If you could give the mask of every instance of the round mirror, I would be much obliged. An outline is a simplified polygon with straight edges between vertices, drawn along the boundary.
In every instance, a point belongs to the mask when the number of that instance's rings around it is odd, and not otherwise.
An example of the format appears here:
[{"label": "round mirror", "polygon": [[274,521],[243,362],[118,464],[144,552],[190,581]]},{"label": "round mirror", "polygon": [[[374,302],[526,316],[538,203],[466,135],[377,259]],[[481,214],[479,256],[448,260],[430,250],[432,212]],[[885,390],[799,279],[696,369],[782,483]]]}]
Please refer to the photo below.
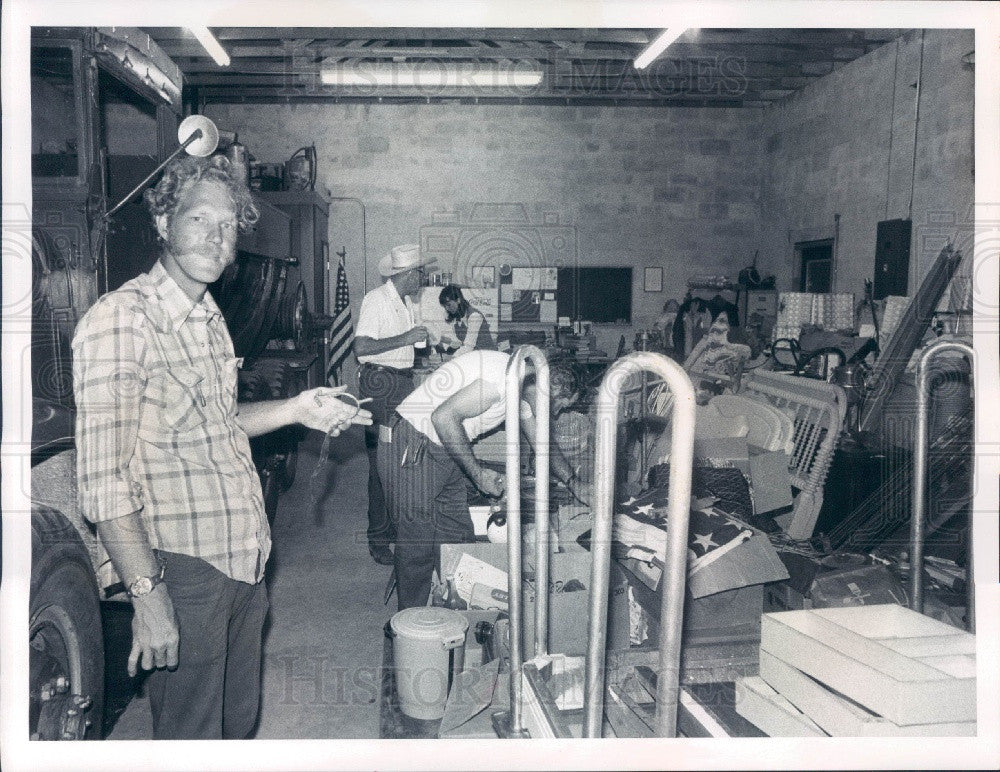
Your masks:
[{"label": "round mirror", "polygon": [[217,149],[219,137],[218,129],[212,120],[202,115],[192,115],[183,120],[178,128],[178,141],[182,144],[200,129],[201,135],[184,148],[189,155],[203,157],[211,155]]}]

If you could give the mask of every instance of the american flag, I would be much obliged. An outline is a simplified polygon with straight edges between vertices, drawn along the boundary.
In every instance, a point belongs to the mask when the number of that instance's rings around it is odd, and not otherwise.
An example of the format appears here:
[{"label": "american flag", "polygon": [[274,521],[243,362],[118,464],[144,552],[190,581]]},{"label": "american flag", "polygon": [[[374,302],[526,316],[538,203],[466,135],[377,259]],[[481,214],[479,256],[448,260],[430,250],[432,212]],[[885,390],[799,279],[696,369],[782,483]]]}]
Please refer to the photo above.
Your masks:
[{"label": "american flag", "polygon": [[[700,501],[698,506],[691,506],[688,546],[688,575],[692,574],[709,564],[752,537],[753,531],[739,521],[729,517]],[[616,519],[625,516],[642,523],[648,523],[665,530],[668,501],[667,486],[656,486],[634,497],[629,497],[616,506]]]},{"label": "american flag", "polygon": [[335,298],[333,312],[333,322],[329,337],[327,380],[336,383],[339,379],[339,371],[344,361],[351,352],[354,336],[354,331],[351,313],[349,290],[344,263],[344,258],[342,254],[338,263]]}]

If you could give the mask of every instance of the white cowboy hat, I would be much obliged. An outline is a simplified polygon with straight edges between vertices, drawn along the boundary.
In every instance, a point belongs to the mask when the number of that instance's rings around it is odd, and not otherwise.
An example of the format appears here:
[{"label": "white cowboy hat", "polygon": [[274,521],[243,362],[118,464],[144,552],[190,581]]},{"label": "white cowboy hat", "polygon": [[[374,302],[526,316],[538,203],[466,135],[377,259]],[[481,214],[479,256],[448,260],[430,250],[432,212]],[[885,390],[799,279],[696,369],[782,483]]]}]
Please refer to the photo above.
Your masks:
[{"label": "white cowboy hat", "polygon": [[414,244],[394,246],[387,255],[380,260],[378,267],[380,274],[385,277],[390,277],[435,262],[436,258],[423,256],[418,245]]}]

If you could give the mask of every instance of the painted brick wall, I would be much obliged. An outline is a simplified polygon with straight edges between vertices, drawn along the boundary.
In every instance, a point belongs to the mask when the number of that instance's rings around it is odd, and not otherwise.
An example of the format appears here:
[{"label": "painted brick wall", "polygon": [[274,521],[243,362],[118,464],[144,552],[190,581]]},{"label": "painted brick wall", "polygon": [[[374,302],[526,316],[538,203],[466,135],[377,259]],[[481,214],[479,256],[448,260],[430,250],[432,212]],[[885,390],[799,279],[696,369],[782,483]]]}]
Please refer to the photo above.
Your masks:
[{"label": "painted brick wall", "polygon": [[[354,202],[335,202],[331,218],[331,250],[347,246],[349,279],[356,302],[366,278],[370,289],[378,280],[377,261],[394,244],[416,241],[420,226],[430,224],[434,212],[455,211],[464,219],[477,202],[524,202],[533,223],[541,224],[544,212],[558,212],[560,224],[577,226],[579,261],[588,265],[634,265],[633,319],[639,325],[652,323],[667,298],[684,296],[686,278],[693,273],[736,273],[751,257],[759,239],[760,158],[759,110],[469,105],[332,105],[212,105],[205,111],[223,129],[234,130],[259,161],[283,161],[302,145],[316,143],[319,162],[318,188],[338,197],[357,197],[365,205],[367,239],[367,277],[361,272],[360,207]],[[642,285],[643,266],[664,267],[664,293],[644,293]]]},{"label": "painted brick wall", "polygon": [[849,64],[809,86],[782,105],[766,110],[762,125],[765,179],[762,201],[761,258],[767,270],[779,276],[779,288],[797,290],[794,242],[834,237],[834,214],[840,214],[840,225],[836,290],[852,292],[861,300],[864,279],[873,277],[877,221],[909,216],[911,191],[914,229],[909,287],[912,295],[926,269],[950,236],[966,253],[965,269],[971,261],[971,217],[973,197],[973,72],[962,65],[962,56],[974,49],[973,32],[960,30],[927,30],[923,39],[923,78],[917,116],[915,85],[921,65],[921,32],[914,32]]}]

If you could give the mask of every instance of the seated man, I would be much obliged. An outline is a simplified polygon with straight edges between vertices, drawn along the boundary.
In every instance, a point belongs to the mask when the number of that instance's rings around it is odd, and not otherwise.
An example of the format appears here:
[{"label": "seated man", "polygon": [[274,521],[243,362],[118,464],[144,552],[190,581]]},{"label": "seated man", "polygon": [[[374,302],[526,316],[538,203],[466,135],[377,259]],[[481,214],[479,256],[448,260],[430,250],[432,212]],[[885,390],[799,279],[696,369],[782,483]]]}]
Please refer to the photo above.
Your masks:
[{"label": "seated man", "polygon": [[[509,354],[495,351],[479,350],[454,358],[437,369],[401,403],[389,421],[391,437],[381,436],[378,449],[379,470],[397,531],[395,557],[399,610],[427,603],[437,547],[442,543],[474,541],[474,529],[468,509],[466,477],[486,496],[500,497],[505,489],[503,476],[480,463],[473,455],[471,442],[505,422],[506,410],[504,387]],[[576,397],[563,378],[551,378],[550,403],[553,415],[569,406]],[[553,453],[553,472],[574,490],[575,482],[567,464],[554,461],[559,454]],[[533,417],[522,408],[521,423],[533,434]]]}]

